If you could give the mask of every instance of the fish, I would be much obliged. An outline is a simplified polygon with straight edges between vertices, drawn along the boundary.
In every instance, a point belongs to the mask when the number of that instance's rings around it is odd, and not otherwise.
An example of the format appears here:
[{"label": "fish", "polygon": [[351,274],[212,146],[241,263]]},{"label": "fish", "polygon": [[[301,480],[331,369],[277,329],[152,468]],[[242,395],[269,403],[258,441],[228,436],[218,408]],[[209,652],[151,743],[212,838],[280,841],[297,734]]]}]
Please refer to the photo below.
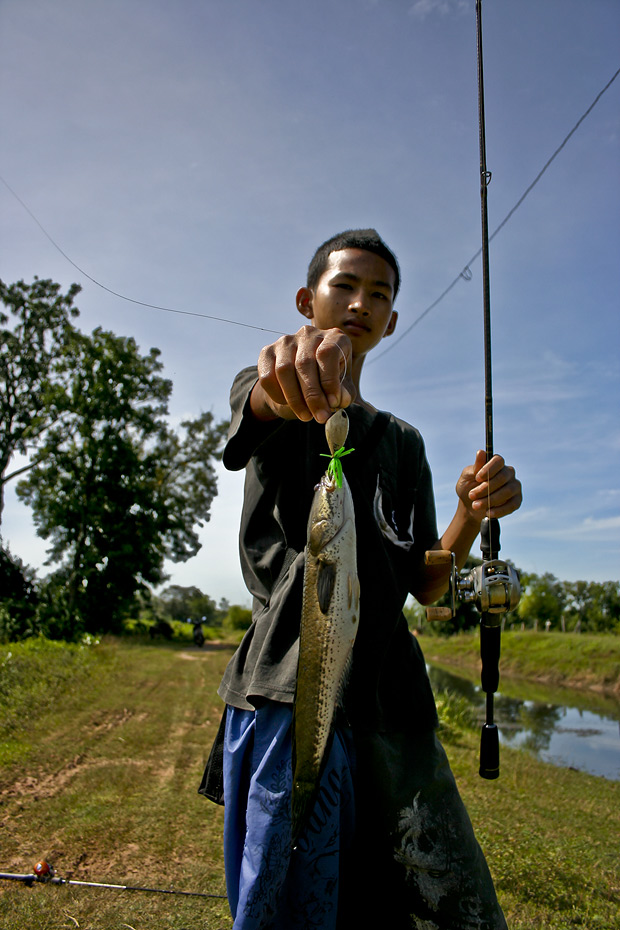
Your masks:
[{"label": "fish", "polygon": [[293,722],[292,749],[293,778],[291,807],[293,846],[297,842],[312,811],[333,732],[335,713],[340,704],[350,671],[352,652],[359,624],[360,587],[357,571],[357,552],[354,505],[349,485],[342,473],[338,453],[343,454],[348,430],[348,418],[345,410],[339,410],[326,423],[326,437],[332,457],[330,466],[315,489],[308,522],[304,564],[304,578],[299,650]]}]

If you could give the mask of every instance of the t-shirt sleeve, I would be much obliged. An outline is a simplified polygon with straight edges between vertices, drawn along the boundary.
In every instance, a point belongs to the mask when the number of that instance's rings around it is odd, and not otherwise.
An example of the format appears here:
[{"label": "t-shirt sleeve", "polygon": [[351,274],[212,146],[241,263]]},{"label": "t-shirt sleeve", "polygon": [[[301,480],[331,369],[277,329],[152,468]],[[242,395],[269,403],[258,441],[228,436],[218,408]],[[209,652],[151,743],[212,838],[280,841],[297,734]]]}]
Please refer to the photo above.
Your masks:
[{"label": "t-shirt sleeve", "polygon": [[418,556],[436,543],[438,536],[435,499],[431,470],[427,458],[423,442],[420,438],[418,479],[415,494],[416,501],[415,518],[415,530],[414,535],[416,554]]},{"label": "t-shirt sleeve", "polygon": [[241,371],[234,380],[230,394],[231,418],[227,441],[223,454],[223,463],[226,469],[236,471],[245,468],[249,461],[261,444],[282,426],[283,421],[277,420],[264,422],[259,420],[253,415],[250,405],[250,394],[258,379],[257,366],[252,366]]}]

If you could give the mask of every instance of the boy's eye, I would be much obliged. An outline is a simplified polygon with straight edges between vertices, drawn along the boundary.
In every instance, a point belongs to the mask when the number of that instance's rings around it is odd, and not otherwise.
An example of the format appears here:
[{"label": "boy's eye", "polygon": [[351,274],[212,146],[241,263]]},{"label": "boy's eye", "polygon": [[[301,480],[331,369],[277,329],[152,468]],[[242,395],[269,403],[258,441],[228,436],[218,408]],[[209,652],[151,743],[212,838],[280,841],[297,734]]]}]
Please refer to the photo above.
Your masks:
[{"label": "boy's eye", "polygon": [[387,300],[387,296],[381,292],[374,292],[373,297],[379,298],[383,300]]},{"label": "boy's eye", "polygon": [[334,284],[334,287],[343,289],[347,290],[351,290],[353,288],[352,287],[349,283],[345,282],[338,282]]}]

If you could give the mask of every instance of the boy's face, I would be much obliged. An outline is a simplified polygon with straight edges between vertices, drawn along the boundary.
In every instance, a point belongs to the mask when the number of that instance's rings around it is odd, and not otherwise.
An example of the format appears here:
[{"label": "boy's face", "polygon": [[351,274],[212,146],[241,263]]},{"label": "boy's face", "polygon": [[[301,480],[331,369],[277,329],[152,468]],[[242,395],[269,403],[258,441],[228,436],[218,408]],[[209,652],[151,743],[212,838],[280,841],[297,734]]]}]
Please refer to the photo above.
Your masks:
[{"label": "boy's face", "polygon": [[327,267],[314,289],[301,288],[297,295],[297,305],[300,312],[315,326],[321,329],[338,328],[351,339],[354,357],[363,356],[394,331],[398,315],[392,308],[394,296],[395,274],[391,266],[381,257],[371,252],[356,248],[348,248],[330,253]]}]

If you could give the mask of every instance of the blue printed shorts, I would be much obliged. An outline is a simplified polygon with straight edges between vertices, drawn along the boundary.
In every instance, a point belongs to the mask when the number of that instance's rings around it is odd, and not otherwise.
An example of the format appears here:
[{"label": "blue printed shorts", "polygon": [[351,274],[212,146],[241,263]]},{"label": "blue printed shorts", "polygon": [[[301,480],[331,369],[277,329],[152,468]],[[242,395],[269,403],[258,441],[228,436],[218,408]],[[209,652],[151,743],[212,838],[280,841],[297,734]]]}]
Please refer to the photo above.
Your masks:
[{"label": "blue printed shorts", "polygon": [[337,727],[313,812],[295,849],[291,849],[291,754],[292,706],[267,701],[254,711],[227,708],[224,750],[224,785],[225,807],[224,849],[227,889],[235,930],[338,930],[358,926],[381,926],[402,930],[507,930],[486,863],[454,781],[445,753],[433,732],[422,734],[356,734],[355,746],[349,729]]}]

